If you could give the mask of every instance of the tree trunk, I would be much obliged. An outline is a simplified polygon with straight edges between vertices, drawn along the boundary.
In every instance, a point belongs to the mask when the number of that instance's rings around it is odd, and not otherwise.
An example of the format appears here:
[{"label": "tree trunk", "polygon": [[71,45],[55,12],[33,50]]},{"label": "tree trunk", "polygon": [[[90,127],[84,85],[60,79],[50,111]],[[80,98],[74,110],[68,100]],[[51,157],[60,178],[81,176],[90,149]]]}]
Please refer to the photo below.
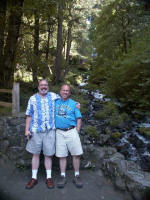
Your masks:
[{"label": "tree trunk", "polygon": [[46,50],[46,57],[45,55],[46,64],[48,64],[48,60],[49,50],[50,36],[50,32],[51,34],[50,29],[50,18],[48,21],[48,36]]},{"label": "tree trunk", "polygon": [[129,47],[132,48],[132,43],[131,38],[128,38]]},{"label": "tree trunk", "polygon": [[62,29],[63,17],[63,10],[61,1],[59,1],[58,6],[58,23],[57,38],[57,50],[56,54],[55,67],[55,78],[54,83],[56,84],[60,82],[61,80],[61,76],[62,60],[62,33],[63,27]]},{"label": "tree trunk", "polygon": [[66,65],[64,78],[66,76],[69,70],[69,64],[70,52],[72,39],[71,35],[72,31],[72,21],[69,21],[68,24],[68,30],[67,39],[67,43],[66,58]]},{"label": "tree trunk", "polygon": [[123,35],[123,50],[126,55],[127,53],[127,45],[126,34],[124,30]]},{"label": "tree trunk", "polygon": [[127,53],[127,43],[126,32],[124,24],[124,20],[122,16],[122,27],[123,35],[122,33],[123,45],[123,51],[126,55]]},{"label": "tree trunk", "polygon": [[47,38],[48,36],[46,47],[45,62],[45,70],[43,70],[43,78],[46,78],[48,76],[47,72],[48,66],[48,62],[49,52],[50,38],[51,31],[50,26],[50,16],[48,19],[47,28],[48,26],[47,35],[48,33]]},{"label": "tree trunk", "polygon": [[[37,11],[35,11],[34,14],[35,23],[34,28],[34,56],[35,54],[34,59],[38,58],[39,54],[39,15]],[[38,67],[35,61],[33,62],[32,71],[33,85],[33,89],[34,89],[36,88],[38,84],[38,80],[37,75]]]},{"label": "tree trunk", "polygon": [[[132,48],[132,44],[130,31],[129,33],[128,31],[127,38],[129,39],[127,39],[129,46],[129,48]],[[130,26],[130,19],[128,17],[128,26]]]},{"label": "tree trunk", "polygon": [[11,6],[8,24],[8,31],[5,48],[4,49],[4,54],[3,65],[5,70],[3,73],[3,79],[1,80],[3,84],[3,87],[10,88],[12,88],[13,83],[14,79],[15,60],[16,55],[17,43],[19,35],[19,31],[21,22],[22,10],[24,0],[12,0],[11,2]]},{"label": "tree trunk", "polygon": [[4,45],[4,35],[5,29],[6,15],[6,11],[7,1],[5,0],[1,0],[0,3],[0,60],[3,55]]},{"label": "tree trunk", "polygon": [[0,3],[0,70],[1,68],[0,73],[0,80],[3,80],[4,68],[3,59],[4,43],[4,36],[5,28],[6,18],[6,14],[7,0],[1,0]]}]

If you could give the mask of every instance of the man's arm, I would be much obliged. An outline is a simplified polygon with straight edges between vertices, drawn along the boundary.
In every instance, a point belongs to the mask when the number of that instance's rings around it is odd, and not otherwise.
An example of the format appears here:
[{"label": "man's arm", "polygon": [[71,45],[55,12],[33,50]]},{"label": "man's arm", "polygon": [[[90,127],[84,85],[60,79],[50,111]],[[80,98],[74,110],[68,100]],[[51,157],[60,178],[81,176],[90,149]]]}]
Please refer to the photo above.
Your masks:
[{"label": "man's arm", "polygon": [[26,116],[26,120],[25,129],[25,136],[27,136],[28,138],[29,133],[29,129],[32,118],[31,116]]},{"label": "man's arm", "polygon": [[76,128],[78,132],[80,131],[82,122],[81,118],[78,118],[77,120],[77,124]]}]

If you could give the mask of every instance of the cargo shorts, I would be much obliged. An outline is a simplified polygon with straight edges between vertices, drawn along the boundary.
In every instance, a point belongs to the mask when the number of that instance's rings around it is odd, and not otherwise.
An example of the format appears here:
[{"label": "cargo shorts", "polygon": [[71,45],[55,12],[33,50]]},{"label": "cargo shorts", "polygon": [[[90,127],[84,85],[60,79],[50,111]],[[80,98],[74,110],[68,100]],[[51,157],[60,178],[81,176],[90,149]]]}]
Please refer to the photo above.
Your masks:
[{"label": "cargo shorts", "polygon": [[33,154],[40,154],[42,149],[44,155],[49,156],[51,156],[55,154],[55,130],[50,130],[46,132],[33,133],[32,138],[27,142],[26,149],[27,151]]},{"label": "cargo shorts", "polygon": [[78,155],[82,155],[83,153],[83,152],[80,139],[78,131],[77,132],[76,127],[70,130],[66,131],[65,131],[58,129],[56,131],[56,156],[59,157],[67,157],[68,155],[68,150],[72,156]]}]

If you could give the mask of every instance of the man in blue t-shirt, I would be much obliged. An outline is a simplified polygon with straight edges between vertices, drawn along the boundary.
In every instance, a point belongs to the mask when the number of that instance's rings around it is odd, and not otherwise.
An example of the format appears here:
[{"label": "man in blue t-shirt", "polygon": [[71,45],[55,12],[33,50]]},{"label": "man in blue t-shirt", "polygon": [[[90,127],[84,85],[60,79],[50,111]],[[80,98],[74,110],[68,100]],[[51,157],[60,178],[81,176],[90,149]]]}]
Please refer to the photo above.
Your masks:
[{"label": "man in blue t-shirt", "polygon": [[56,156],[59,157],[59,163],[60,167],[61,175],[60,179],[57,185],[59,189],[60,188],[63,188],[65,186],[66,182],[66,177],[65,179],[66,173],[66,166],[67,162],[66,158],[68,155],[68,150],[71,154],[73,159],[73,165],[75,173],[75,176],[73,181],[78,188],[82,187],[83,185],[80,176],[79,172],[80,162],[80,155],[84,153],[83,152],[79,135],[79,132],[81,128],[81,120],[82,116],[79,109],[75,107],[77,103],[73,100],[68,97],[70,97],[71,89],[69,85],[66,84],[61,87],[60,92],[61,99],[57,99],[55,103],[55,115],[56,135]]}]

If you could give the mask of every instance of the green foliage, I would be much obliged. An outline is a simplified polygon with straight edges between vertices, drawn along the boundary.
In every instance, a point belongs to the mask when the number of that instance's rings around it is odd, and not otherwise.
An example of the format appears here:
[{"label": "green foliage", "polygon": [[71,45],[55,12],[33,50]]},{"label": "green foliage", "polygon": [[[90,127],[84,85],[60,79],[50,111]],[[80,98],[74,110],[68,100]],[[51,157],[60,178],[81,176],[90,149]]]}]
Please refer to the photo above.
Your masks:
[{"label": "green foliage", "polygon": [[12,114],[12,109],[8,107],[6,107],[0,106],[0,116],[11,116]]},{"label": "green foliage", "polygon": [[104,119],[110,116],[111,114],[112,116],[112,113],[118,114],[118,112],[115,105],[113,104],[115,103],[109,102],[105,104],[103,110],[98,111],[95,115],[96,118],[100,119]]},{"label": "green foliage", "polygon": [[150,14],[145,15],[143,8],[139,1],[133,0],[115,0],[101,6],[101,10],[99,16],[95,21],[95,44],[98,55],[96,59],[96,62],[93,67],[92,72],[90,79],[90,83],[97,85],[107,95],[111,97],[116,98],[126,106],[130,109],[135,108],[142,111],[150,110],[150,97],[149,93],[150,83],[150,61],[149,57],[150,49],[150,26],[148,22],[150,19]]},{"label": "green foliage", "polygon": [[142,134],[146,136],[150,136],[150,127],[140,127],[138,131]]},{"label": "green foliage", "polygon": [[96,127],[92,126],[86,126],[85,129],[85,133],[91,137],[96,139],[100,136],[99,135],[97,131]]},{"label": "green foliage", "polygon": [[84,113],[88,112],[89,109],[88,108],[90,102],[87,98],[86,95],[85,95],[78,89],[74,87],[73,88],[71,98],[80,103],[80,108],[81,106],[80,110],[82,114],[86,114]]},{"label": "green foliage", "polygon": [[102,120],[108,120],[108,123],[111,125],[109,126],[115,127],[119,127],[121,123],[126,122],[130,119],[129,118],[127,114],[125,113],[120,114],[117,108],[114,103],[110,102],[109,102],[105,104],[103,108],[103,110],[98,111],[95,115],[96,118]]},{"label": "green foliage", "polygon": [[107,94],[113,97],[117,97],[119,100],[127,105],[143,110],[146,110],[150,108],[150,98],[149,94],[150,80],[150,72],[149,67],[150,63],[149,56],[150,49],[150,45],[147,41],[150,39],[149,34],[150,36],[150,29],[146,30],[148,31],[144,31],[143,35],[144,39],[140,38],[142,39],[139,41],[135,41],[135,45],[128,55],[124,56],[120,59],[119,58],[118,63],[113,66],[113,70],[111,70],[111,75],[107,80],[104,85],[105,90]]},{"label": "green foliage", "polygon": [[[87,0],[86,2],[83,0],[68,0],[64,1],[52,0],[51,1],[47,0],[25,0],[24,2],[22,22],[20,32],[20,36],[16,55],[18,66],[14,71],[18,71],[18,67],[21,72],[27,71],[30,72],[39,78],[41,77],[45,77],[54,84],[54,79],[55,73],[59,70],[55,71],[55,65],[57,41],[57,22],[58,18],[57,14],[58,8],[58,3],[61,2],[63,7],[62,16],[63,35],[62,48],[62,62],[60,68],[60,74],[63,81],[64,77],[64,71],[66,67],[66,57],[68,42],[68,32],[70,26],[71,28],[71,47],[69,55],[69,65],[71,65],[68,70],[70,73],[65,77],[65,81],[68,81],[72,84],[76,83],[76,79],[78,79],[78,71],[80,71],[80,76],[82,71],[90,70],[88,66],[80,63],[81,59],[80,58],[87,59],[87,55],[90,56],[91,52],[91,42],[88,37],[88,32],[89,25],[86,20],[98,9],[93,6],[98,4],[98,1]],[[78,63],[71,63],[71,57],[79,56]],[[35,22],[35,12],[39,18],[39,24]],[[35,42],[38,47],[38,52],[39,53],[35,54]],[[40,32],[35,34],[35,28],[37,28],[37,32]]]}]

